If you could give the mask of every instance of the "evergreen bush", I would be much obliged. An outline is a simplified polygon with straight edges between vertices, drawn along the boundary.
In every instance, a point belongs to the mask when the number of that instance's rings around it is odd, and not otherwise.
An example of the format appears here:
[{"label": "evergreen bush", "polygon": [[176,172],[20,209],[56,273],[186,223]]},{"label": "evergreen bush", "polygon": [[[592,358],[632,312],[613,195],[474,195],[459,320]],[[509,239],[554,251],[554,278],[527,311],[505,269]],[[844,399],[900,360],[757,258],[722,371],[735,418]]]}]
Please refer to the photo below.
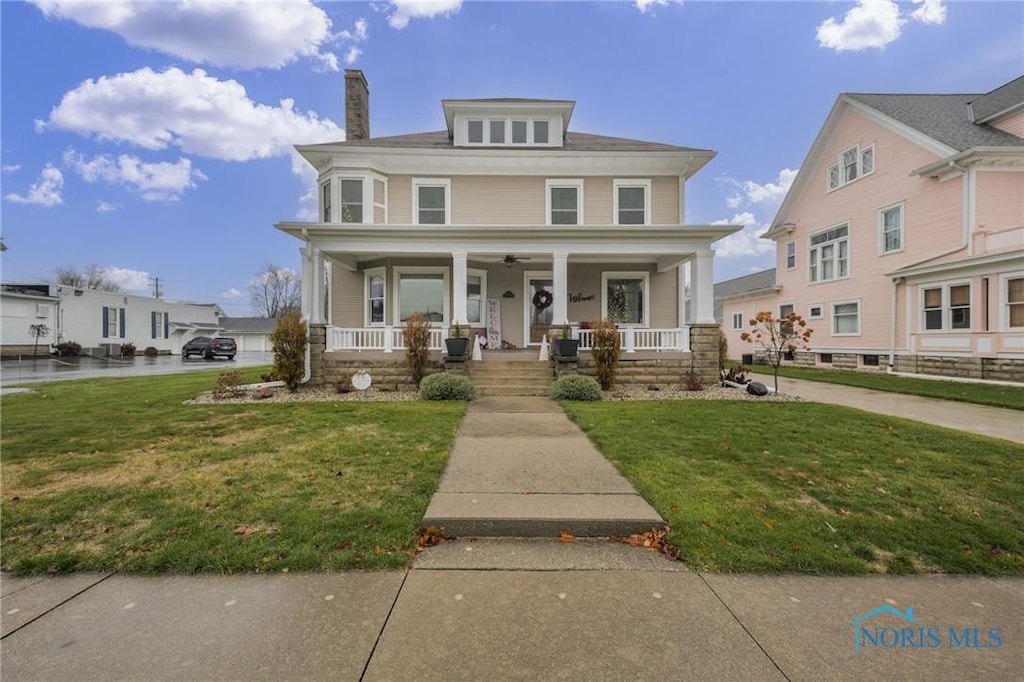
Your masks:
[{"label": "evergreen bush", "polygon": [[550,392],[550,397],[555,400],[586,401],[602,400],[601,388],[597,380],[590,376],[577,374],[568,374],[560,377],[553,383]]},{"label": "evergreen bush", "polygon": [[306,324],[297,312],[291,312],[280,318],[275,329],[270,335],[274,356],[273,373],[279,377],[290,391],[295,392],[300,384],[305,371],[305,356],[308,340]]},{"label": "evergreen bush", "polygon": [[467,377],[447,372],[434,374],[424,377],[420,383],[420,397],[424,400],[457,400],[464,401],[473,400],[475,393],[475,389],[472,383]]}]

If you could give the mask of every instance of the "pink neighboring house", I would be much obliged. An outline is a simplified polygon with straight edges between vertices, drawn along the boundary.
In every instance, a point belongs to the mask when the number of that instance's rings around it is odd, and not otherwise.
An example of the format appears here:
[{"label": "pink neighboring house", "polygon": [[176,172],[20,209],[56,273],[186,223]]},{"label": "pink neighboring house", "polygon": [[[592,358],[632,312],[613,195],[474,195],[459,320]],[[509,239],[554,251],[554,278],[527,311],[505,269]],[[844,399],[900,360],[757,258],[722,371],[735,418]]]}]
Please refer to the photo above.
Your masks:
[{"label": "pink neighboring house", "polygon": [[792,309],[807,319],[814,332],[811,352],[796,354],[795,364],[855,369],[886,369],[899,372],[1024,381],[1024,75],[986,94],[843,94],[838,97],[769,230],[762,237],[776,242],[775,282],[722,283],[722,323],[733,359],[758,350],[739,338],[754,313],[766,309],[782,316]]}]

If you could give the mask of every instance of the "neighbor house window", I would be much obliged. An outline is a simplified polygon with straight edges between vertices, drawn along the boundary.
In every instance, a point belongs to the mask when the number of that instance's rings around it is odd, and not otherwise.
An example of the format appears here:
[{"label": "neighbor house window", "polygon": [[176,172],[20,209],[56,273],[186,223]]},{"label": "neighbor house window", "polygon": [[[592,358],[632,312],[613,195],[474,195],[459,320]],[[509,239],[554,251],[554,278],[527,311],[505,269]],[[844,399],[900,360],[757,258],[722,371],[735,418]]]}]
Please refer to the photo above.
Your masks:
[{"label": "neighbor house window", "polygon": [[416,224],[450,224],[450,181],[446,179],[413,179],[413,213]]},{"label": "neighbor house window", "polygon": [[823,281],[828,281],[848,276],[848,242],[849,228],[848,224],[843,224],[815,234],[811,235],[809,239],[809,279],[811,283]]},{"label": "neighbor house window", "polygon": [[583,180],[547,180],[548,225],[577,225],[582,224],[582,210]]},{"label": "neighbor house window", "polygon": [[648,281],[649,275],[645,272],[604,272],[602,276],[602,312],[604,317],[617,324],[646,326],[648,322],[647,318],[649,286]]},{"label": "neighbor house window", "polygon": [[880,364],[880,356],[876,354],[866,354],[861,356],[861,362],[862,366],[873,367],[878,367]]},{"label": "neighbor house window", "polygon": [[151,338],[155,339],[164,338],[169,338],[169,314],[164,312],[151,311]]},{"label": "neighbor house window", "polygon": [[486,288],[486,272],[481,270],[471,270],[467,275],[467,317],[466,321],[470,324],[483,326],[484,322],[484,311]]},{"label": "neighbor house window", "polygon": [[1017,329],[1024,328],[1024,277],[1013,277],[1006,280],[1006,312],[1007,328],[1012,329]]},{"label": "neighbor house window", "polygon": [[835,189],[873,172],[874,168],[874,146],[870,145],[863,147],[856,145],[841,152],[837,162],[827,166],[827,186],[829,190]]},{"label": "neighbor house window", "polygon": [[483,134],[484,124],[483,120],[469,120],[467,123],[468,143],[473,144],[483,144]]},{"label": "neighbor house window", "polygon": [[104,306],[101,311],[102,317],[101,323],[102,335],[103,338],[125,338],[125,331],[126,309],[112,306]]},{"label": "neighbor house window", "polygon": [[808,319],[817,319],[823,317],[823,304],[811,304],[808,308]]},{"label": "neighbor house window", "polygon": [[341,219],[343,223],[363,223],[363,179],[343,179],[340,181],[341,187]]},{"label": "neighbor house window", "polygon": [[744,317],[742,313],[734,313],[732,317],[732,325],[734,330],[740,330],[744,328]]},{"label": "neighbor house window", "polygon": [[970,285],[965,283],[922,288],[922,299],[923,328],[927,331],[939,331],[971,328],[971,300]]},{"label": "neighbor house window", "polygon": [[614,217],[616,225],[645,225],[650,224],[650,204],[651,180],[614,180]]},{"label": "neighbor house window", "polygon": [[792,270],[796,268],[796,241],[789,241],[785,243],[786,263],[786,270]]},{"label": "neighbor house window", "polygon": [[384,324],[385,314],[386,280],[384,267],[366,271],[365,276],[366,306],[366,319],[368,325],[377,325]]},{"label": "neighbor house window", "polygon": [[859,302],[832,303],[833,328],[832,329],[833,335],[854,335],[859,334]]},{"label": "neighbor house window", "polygon": [[396,307],[398,318],[395,324],[404,323],[412,313],[420,312],[434,325],[444,325],[448,319],[448,270],[444,268],[414,267],[395,267],[395,274],[397,298]]},{"label": "neighbor house window", "polygon": [[332,206],[331,197],[331,183],[327,181],[322,187],[322,222],[327,223],[332,221],[332,214],[331,210]]},{"label": "neighbor house window", "polygon": [[818,362],[821,364],[833,364],[833,355],[830,353],[820,353],[818,356]]},{"label": "neighbor house window", "polygon": [[880,235],[881,246],[882,253],[896,252],[902,250],[903,218],[902,205],[884,209],[879,213]]}]

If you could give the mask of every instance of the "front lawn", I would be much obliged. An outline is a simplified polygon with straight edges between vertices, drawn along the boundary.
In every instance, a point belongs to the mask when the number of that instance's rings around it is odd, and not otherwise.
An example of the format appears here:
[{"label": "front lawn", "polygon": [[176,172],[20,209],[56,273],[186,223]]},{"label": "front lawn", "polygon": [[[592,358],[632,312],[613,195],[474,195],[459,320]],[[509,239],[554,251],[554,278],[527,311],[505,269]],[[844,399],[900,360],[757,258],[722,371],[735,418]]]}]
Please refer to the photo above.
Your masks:
[{"label": "front lawn", "polygon": [[1024,446],[832,405],[799,402],[695,401],[563,403],[563,408],[670,524],[669,541],[694,569],[709,571],[834,574],[935,572],[1024,576]]},{"label": "front lawn", "polygon": [[[917,396],[1024,410],[1024,386],[1013,386],[994,384],[971,383],[938,379],[934,380],[890,375],[883,372],[875,372],[782,366],[778,376],[845,385]],[[763,365],[755,365],[751,371],[771,375],[772,367]],[[766,384],[771,385],[770,379]]]},{"label": "front lawn", "polygon": [[170,376],[62,382],[32,386],[39,393],[5,396],[2,402],[2,567],[20,574],[90,570],[141,572],[216,573],[399,567],[407,565],[417,540],[419,521],[436,487],[465,407],[465,403],[372,402],[182,405],[182,401],[213,387],[217,372],[197,372]]}]

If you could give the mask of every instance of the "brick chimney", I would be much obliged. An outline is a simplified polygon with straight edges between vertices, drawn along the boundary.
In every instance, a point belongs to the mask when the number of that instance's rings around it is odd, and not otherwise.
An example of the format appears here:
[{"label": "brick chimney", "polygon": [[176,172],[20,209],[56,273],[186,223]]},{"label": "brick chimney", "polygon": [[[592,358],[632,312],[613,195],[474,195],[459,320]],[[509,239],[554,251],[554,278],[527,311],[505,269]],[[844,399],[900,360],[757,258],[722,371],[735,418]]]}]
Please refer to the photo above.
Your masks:
[{"label": "brick chimney", "polygon": [[357,69],[345,69],[345,76],[346,141],[351,141],[368,139],[370,135],[369,120],[369,93],[367,81],[362,71]]}]

